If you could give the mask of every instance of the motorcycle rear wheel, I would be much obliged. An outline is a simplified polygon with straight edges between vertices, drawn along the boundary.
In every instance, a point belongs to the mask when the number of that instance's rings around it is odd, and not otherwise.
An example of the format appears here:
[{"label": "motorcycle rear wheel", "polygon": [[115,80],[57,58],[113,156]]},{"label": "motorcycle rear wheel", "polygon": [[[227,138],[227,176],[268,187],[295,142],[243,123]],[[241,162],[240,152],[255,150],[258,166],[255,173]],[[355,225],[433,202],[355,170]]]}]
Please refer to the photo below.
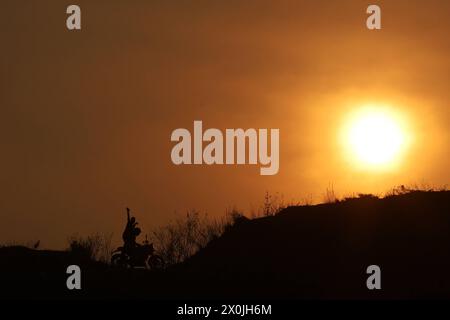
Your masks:
[{"label": "motorcycle rear wheel", "polygon": [[160,256],[156,255],[153,255],[148,258],[147,263],[148,269],[153,270],[160,270],[164,268],[164,262],[162,258]]}]

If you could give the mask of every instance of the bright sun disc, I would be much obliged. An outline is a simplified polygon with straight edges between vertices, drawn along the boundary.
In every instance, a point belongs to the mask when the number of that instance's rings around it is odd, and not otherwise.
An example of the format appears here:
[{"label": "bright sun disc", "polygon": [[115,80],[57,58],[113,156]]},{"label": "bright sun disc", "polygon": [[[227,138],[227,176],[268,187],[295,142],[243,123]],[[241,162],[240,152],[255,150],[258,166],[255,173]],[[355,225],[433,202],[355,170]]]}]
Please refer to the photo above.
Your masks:
[{"label": "bright sun disc", "polygon": [[398,158],[405,144],[405,135],[398,120],[393,115],[381,110],[373,109],[375,110],[365,110],[355,115],[348,124],[346,143],[349,148],[353,158],[356,158],[360,164],[365,164],[371,166],[383,166],[391,164]]}]

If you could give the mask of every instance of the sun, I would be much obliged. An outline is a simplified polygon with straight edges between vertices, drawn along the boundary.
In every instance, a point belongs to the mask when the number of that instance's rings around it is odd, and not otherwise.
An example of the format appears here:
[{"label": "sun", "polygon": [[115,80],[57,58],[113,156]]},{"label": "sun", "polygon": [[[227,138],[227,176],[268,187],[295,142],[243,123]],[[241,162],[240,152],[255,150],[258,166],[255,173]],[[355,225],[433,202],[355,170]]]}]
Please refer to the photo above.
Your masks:
[{"label": "sun", "polygon": [[382,107],[371,106],[359,109],[350,116],[346,126],[344,140],[348,154],[352,160],[361,166],[368,168],[386,168],[398,162],[406,146],[407,136],[404,128],[403,123],[398,115],[391,111]]}]

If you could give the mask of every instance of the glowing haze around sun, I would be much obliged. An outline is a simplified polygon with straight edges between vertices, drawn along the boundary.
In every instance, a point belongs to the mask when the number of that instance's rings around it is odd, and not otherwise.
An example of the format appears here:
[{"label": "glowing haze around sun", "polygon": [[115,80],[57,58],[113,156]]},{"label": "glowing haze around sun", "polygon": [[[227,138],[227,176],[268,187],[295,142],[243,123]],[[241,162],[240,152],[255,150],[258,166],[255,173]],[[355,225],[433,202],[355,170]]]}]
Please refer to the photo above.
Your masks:
[{"label": "glowing haze around sun", "polygon": [[382,169],[390,167],[402,160],[402,156],[406,148],[408,140],[408,135],[403,122],[400,116],[394,112],[384,107],[383,106],[367,106],[356,109],[348,118],[344,127],[343,143],[345,147],[347,155],[352,161],[354,165],[368,169]]}]

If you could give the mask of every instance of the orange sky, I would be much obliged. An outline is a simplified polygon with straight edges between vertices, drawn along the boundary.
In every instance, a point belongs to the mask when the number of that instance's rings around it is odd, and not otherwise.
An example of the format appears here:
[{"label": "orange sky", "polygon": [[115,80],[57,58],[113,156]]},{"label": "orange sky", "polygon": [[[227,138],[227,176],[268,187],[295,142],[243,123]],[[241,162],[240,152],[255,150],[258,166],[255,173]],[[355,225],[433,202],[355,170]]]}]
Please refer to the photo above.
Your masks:
[{"label": "orange sky", "polygon": [[[424,183],[438,187],[449,183],[449,102],[450,1],[374,1],[382,8],[382,31],[368,31],[365,26],[367,1],[170,1],[77,1],[82,11],[82,31],[70,32],[65,28],[65,9],[68,4],[60,1],[7,1],[0,3],[2,49],[0,53],[1,159],[0,242],[25,242],[40,239],[44,247],[62,247],[72,233],[115,232],[115,241],[120,240],[126,205],[133,209],[145,232],[174,218],[193,207],[214,216],[222,215],[227,207],[236,206],[247,212],[261,204],[265,191],[283,193],[285,201],[312,198],[321,201],[326,188],[332,184],[337,194],[343,196],[356,192],[382,192],[398,184]],[[170,158],[170,133],[177,128],[192,128],[193,120],[202,120],[205,128],[280,128],[280,172],[274,176],[259,176],[259,166],[174,166]],[[396,170],[376,173],[358,170],[346,161],[337,136],[343,121],[352,110],[366,103],[388,104],[407,119],[415,141]]]}]

